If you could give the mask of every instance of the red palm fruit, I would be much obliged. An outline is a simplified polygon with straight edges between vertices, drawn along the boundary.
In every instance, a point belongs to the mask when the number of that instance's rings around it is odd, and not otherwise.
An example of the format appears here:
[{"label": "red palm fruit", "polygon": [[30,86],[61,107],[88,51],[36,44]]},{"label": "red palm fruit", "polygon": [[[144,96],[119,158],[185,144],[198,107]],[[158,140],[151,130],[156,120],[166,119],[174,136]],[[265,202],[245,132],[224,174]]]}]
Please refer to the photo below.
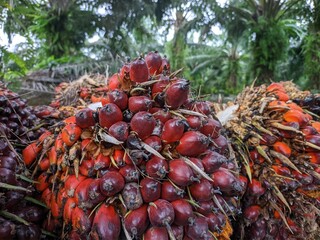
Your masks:
[{"label": "red palm fruit", "polygon": [[55,146],[51,147],[51,148],[48,153],[48,156],[50,164],[50,169],[52,172],[56,172],[58,161],[57,152],[55,148]]},{"label": "red palm fruit", "polygon": [[285,156],[289,158],[291,155],[291,149],[286,143],[282,142],[276,142],[273,146],[273,147],[275,151],[280,153]]},{"label": "red palm fruit", "polygon": [[178,141],[182,136],[184,132],[184,121],[180,119],[171,119],[167,121],[166,121],[163,127],[163,128],[161,136],[162,141],[166,142],[167,143],[172,143]]},{"label": "red palm fruit", "polygon": [[88,203],[89,195],[88,193],[89,189],[89,185],[95,180],[91,178],[87,178],[78,185],[75,191],[75,195],[74,196],[78,207],[82,208],[83,209],[88,209],[92,208],[92,205]]},{"label": "red palm fruit", "polygon": [[134,182],[130,183],[127,183],[124,187],[121,194],[122,194],[122,197],[127,208],[127,209],[132,210],[136,209],[142,206],[143,202],[143,201],[140,190],[140,186],[136,183],[132,183]]},{"label": "red palm fruit", "polygon": [[291,177],[291,173],[290,169],[284,166],[272,165],[272,169],[279,175]]},{"label": "red palm fruit", "polygon": [[228,151],[228,142],[227,138],[222,135],[221,135],[217,138],[212,140],[215,142],[212,144],[211,145],[214,150],[223,155],[227,153]]},{"label": "red palm fruit", "polygon": [[23,159],[26,165],[29,166],[34,162],[37,156],[42,149],[42,146],[36,144],[38,143],[34,142],[30,144],[22,151],[22,153]]},{"label": "red palm fruit", "polygon": [[150,75],[155,75],[160,73],[160,69],[162,64],[162,58],[158,52],[156,51],[154,52],[150,52],[146,55],[145,60],[146,63],[148,67]]},{"label": "red palm fruit", "polygon": [[56,218],[60,218],[62,215],[63,208],[62,207],[58,205],[57,200],[57,196],[56,198],[55,194],[52,194],[50,201],[50,206],[49,204],[51,215],[52,217]]},{"label": "red palm fruit", "polygon": [[154,99],[158,98],[156,97],[158,94],[162,94],[163,92],[166,88],[170,82],[170,78],[167,76],[161,75],[158,80],[158,81],[153,84],[152,87],[152,91],[151,89],[152,94],[152,98]]},{"label": "red palm fruit", "polygon": [[211,150],[207,151],[202,159],[202,164],[206,173],[212,173],[216,170],[220,168],[222,164],[227,162],[228,160],[226,157],[214,151],[209,151]]},{"label": "red palm fruit", "polygon": [[149,224],[148,214],[147,211],[148,206],[149,205],[145,204],[140,207],[140,208],[133,210],[132,210],[127,214],[125,215],[124,220],[124,224],[125,228],[128,232],[133,238],[137,238],[143,234],[147,228]]},{"label": "red palm fruit", "polygon": [[265,160],[258,152],[255,148],[254,150],[251,150],[250,153],[250,159],[256,163],[262,164]]},{"label": "red palm fruit", "polygon": [[130,80],[130,73],[129,75],[130,69],[130,62],[128,61],[125,65],[124,64],[120,70],[120,74],[119,75],[121,80],[125,81]]},{"label": "red palm fruit", "polygon": [[314,129],[316,129],[317,132],[320,133],[320,122],[312,122],[311,124]]},{"label": "red palm fruit", "polygon": [[310,135],[314,135],[318,134],[318,131],[312,126],[308,125],[301,129],[302,132],[305,136]]},{"label": "red palm fruit", "polygon": [[75,124],[76,122],[76,117],[75,116],[71,116],[69,117],[68,117],[62,121],[66,124]]},{"label": "red palm fruit", "polygon": [[310,158],[310,162],[316,164],[320,164],[320,152],[310,152],[306,153],[309,158]]},{"label": "red palm fruit", "polygon": [[148,111],[152,106],[152,100],[147,96],[131,96],[128,101],[128,108],[131,112],[136,113],[140,111]]},{"label": "red palm fruit", "polygon": [[160,137],[156,136],[150,136],[144,140],[144,143],[148,144],[148,145],[154,149],[159,152],[162,150],[162,142]]},{"label": "red palm fruit", "polygon": [[47,207],[50,208],[51,204],[51,198],[53,194],[51,191],[52,190],[48,188],[44,190],[41,195],[41,201],[44,202]]},{"label": "red palm fruit", "polygon": [[93,110],[89,108],[85,108],[77,112],[75,116],[76,116],[76,124],[81,128],[87,128],[95,125],[94,111]]},{"label": "red palm fruit", "polygon": [[123,189],[125,185],[125,181],[122,175],[118,172],[113,171],[109,171],[101,178],[100,185],[100,189],[102,193],[102,194],[108,197],[112,196],[119,192]]},{"label": "red palm fruit", "polygon": [[118,167],[123,166],[125,165],[124,158],[124,154],[125,154],[124,150],[120,149],[115,149],[112,156],[114,160],[114,161]]},{"label": "red palm fruit", "polygon": [[222,128],[222,126],[220,122],[214,119],[210,118],[209,118],[204,121],[203,120],[202,126],[199,131],[207,136],[211,137],[212,138],[216,138],[220,136],[220,132]]},{"label": "red palm fruit", "polygon": [[64,188],[66,189],[68,197],[74,197],[74,194],[77,187],[80,183],[86,179],[86,177],[80,174],[78,177],[78,178],[74,175],[69,175],[66,180],[65,183]]},{"label": "red palm fruit", "polygon": [[101,202],[105,199],[105,197],[102,193],[100,187],[101,178],[97,178],[99,179],[95,179],[89,184],[88,189],[88,205],[95,206]]},{"label": "red palm fruit", "polygon": [[248,185],[248,191],[250,195],[250,196],[259,197],[263,195],[265,193],[266,189],[263,187],[261,182],[253,178],[251,182]]},{"label": "red palm fruit", "polygon": [[145,178],[140,181],[141,193],[141,195],[143,199],[143,201],[147,203],[152,202],[160,198],[161,194],[161,186],[160,182],[157,181],[150,178]]},{"label": "red palm fruit", "polygon": [[285,92],[285,89],[282,83],[276,82],[274,82],[270,84],[267,88],[267,92],[271,92],[280,90],[281,91]]},{"label": "red palm fruit", "polygon": [[124,177],[126,183],[133,182],[138,182],[140,177],[140,172],[137,168],[136,166],[132,165],[125,165],[119,169],[119,173]]},{"label": "red palm fruit", "polygon": [[174,224],[182,226],[185,226],[191,223],[195,217],[193,211],[191,204],[186,200],[184,199],[180,199],[178,200],[172,201],[171,203],[174,210]]},{"label": "red palm fruit", "polygon": [[86,87],[81,87],[80,90],[79,96],[83,99],[89,98],[90,96],[90,90]]},{"label": "red palm fruit", "polygon": [[153,156],[146,164],[146,173],[147,173],[149,177],[156,179],[162,179],[166,176],[169,167],[167,161],[156,156]]},{"label": "red palm fruit", "polygon": [[244,215],[245,219],[246,219],[251,223],[255,222],[259,219],[258,218],[262,211],[261,207],[258,205],[251,205],[247,207],[246,207],[244,211]]},{"label": "red palm fruit", "polygon": [[71,146],[80,138],[82,131],[80,127],[79,127],[75,124],[68,124],[62,129],[61,136],[63,141],[67,146]]},{"label": "red palm fruit", "polygon": [[186,120],[189,126],[192,130],[199,130],[201,128],[202,124],[202,119],[200,117],[191,115],[192,116],[188,116]]},{"label": "red palm fruit", "polygon": [[17,181],[15,172],[9,169],[5,168],[0,168],[0,182],[8,184],[15,185],[17,184]]},{"label": "red palm fruit", "polygon": [[111,76],[108,80],[108,83],[107,83],[109,90],[112,90],[121,88],[121,86],[120,77],[118,73],[115,73],[115,74]]},{"label": "red palm fruit", "polygon": [[162,63],[159,71],[164,74],[170,73],[170,65],[169,61],[166,56],[166,54],[162,59]]},{"label": "red palm fruit", "polygon": [[174,183],[179,186],[180,186],[184,187],[189,185],[195,181],[196,179],[194,176],[192,169],[189,166],[184,160],[180,159],[174,159],[170,161],[169,162],[169,167],[168,178]]},{"label": "red palm fruit", "polygon": [[162,227],[154,227],[154,226],[147,229],[143,236],[143,240],[169,240],[169,237],[166,228]]},{"label": "red palm fruit", "polygon": [[39,176],[37,180],[37,183],[35,185],[36,189],[40,192],[44,191],[45,189],[49,187],[49,178],[50,174],[46,172],[42,172]]},{"label": "red palm fruit", "polygon": [[308,117],[302,112],[301,112],[297,110],[289,110],[283,115],[283,119],[287,122],[295,122],[299,123],[300,127],[305,126],[309,121]]},{"label": "red palm fruit", "polygon": [[212,197],[213,188],[211,183],[206,179],[202,178],[201,180],[200,178],[200,182],[194,183],[190,186],[189,185],[190,192],[193,198],[198,201],[209,201]]},{"label": "red palm fruit", "polygon": [[122,141],[126,141],[127,137],[128,139],[129,131],[129,126],[126,122],[122,121],[120,121],[111,125],[111,127],[109,129],[109,134],[117,139],[117,140]]},{"label": "red palm fruit", "polygon": [[50,163],[49,158],[45,157],[43,157],[40,161],[38,165],[38,169],[42,171],[43,171],[43,172],[48,170],[50,166]]},{"label": "red palm fruit", "polygon": [[185,192],[184,188],[180,188],[176,186],[174,186],[171,182],[167,181],[163,181],[161,187],[161,198],[171,202],[172,201],[180,199],[184,198]]},{"label": "red palm fruit", "polygon": [[108,156],[106,156],[101,153],[99,153],[99,154],[94,161],[94,170],[99,171],[97,170],[104,169],[105,169],[109,167],[111,162],[110,157]]},{"label": "red palm fruit", "polygon": [[82,209],[78,207],[75,207],[72,214],[72,225],[73,229],[78,231],[81,234],[88,234],[91,228],[92,221],[92,217],[85,211]]},{"label": "red palm fruit", "polygon": [[128,105],[128,98],[127,94],[123,91],[118,89],[114,89],[116,90],[110,91],[107,94],[108,101],[109,103],[113,103],[117,105],[122,111],[126,109]]},{"label": "red palm fruit", "polygon": [[122,115],[122,111],[120,109],[116,104],[112,103],[108,103],[100,109],[99,114],[99,123],[101,126],[102,127],[110,128],[113,124],[117,122],[122,121],[123,117]]},{"label": "red palm fruit", "polygon": [[[313,144],[319,147],[320,147],[320,134],[316,134],[318,135],[313,135],[305,136],[305,140],[308,142]],[[307,146],[305,150],[309,152],[314,151],[314,148],[308,147]]]},{"label": "red palm fruit", "polygon": [[57,153],[57,155],[59,155],[65,152],[65,147],[64,143],[62,139],[62,135],[60,132],[56,138],[54,146]]},{"label": "red palm fruit", "polygon": [[171,203],[163,199],[159,199],[154,202],[150,203],[148,207],[148,213],[149,219],[151,223],[153,226],[162,227],[167,227],[173,223],[175,215],[174,210],[174,209]]},{"label": "red palm fruit", "polygon": [[43,134],[41,134],[38,140],[38,143],[43,143],[46,138],[51,135],[53,134],[51,132],[46,130]]},{"label": "red palm fruit", "polygon": [[77,206],[75,198],[68,198],[64,206],[63,214],[63,218],[64,222],[68,223],[72,221],[72,217],[74,208]]},{"label": "red palm fruit", "polygon": [[313,178],[312,176],[305,173],[300,173],[294,170],[292,172],[294,178],[299,181],[302,185],[307,185],[312,183],[313,182]]},{"label": "red palm fruit", "polygon": [[94,177],[97,172],[94,167],[95,165],[95,161],[92,159],[85,159],[85,161],[84,159],[79,167],[79,171],[83,176],[90,177]]},{"label": "red palm fruit", "polygon": [[226,223],[226,216],[223,214],[219,212],[214,213],[210,212],[205,215],[206,216],[206,220],[208,224],[209,230],[213,232],[221,232],[223,229]]},{"label": "red palm fruit", "polygon": [[165,96],[165,102],[168,107],[172,109],[177,109],[181,106],[183,105],[183,104],[188,98],[190,86],[190,84],[187,80],[183,79],[178,79],[178,80],[174,82],[166,89]]},{"label": "red palm fruit", "polygon": [[297,110],[301,112],[304,112],[304,110],[299,106],[295,103],[294,102],[291,102],[287,103],[287,105],[290,109],[294,110]]},{"label": "red palm fruit", "polygon": [[193,222],[193,223],[187,226],[186,229],[186,235],[192,239],[209,239],[209,229],[208,224],[205,218],[203,217],[196,217]]},{"label": "red palm fruit", "polygon": [[154,107],[155,108],[151,108],[149,112],[152,113],[155,119],[160,120],[163,124],[170,119],[171,119],[171,115],[169,111],[166,109]]},{"label": "red palm fruit", "polygon": [[277,90],[276,90],[272,92],[273,96],[274,94],[275,96],[278,100],[286,102],[290,99],[288,95],[285,91]]},{"label": "red palm fruit", "polygon": [[59,189],[57,196],[57,203],[59,207],[63,209],[66,202],[68,198],[67,191],[66,193],[65,187],[64,189],[63,187]]},{"label": "red palm fruit", "polygon": [[148,67],[146,63],[143,58],[139,58],[135,60],[134,60],[131,64],[129,73],[131,81],[140,83],[148,81],[149,77],[149,72]]},{"label": "red palm fruit", "polygon": [[213,187],[218,189],[224,194],[231,197],[240,195],[243,191],[242,183],[239,179],[226,169],[221,168],[211,174],[211,178],[214,179],[212,183]]},{"label": "red palm fruit", "polygon": [[143,111],[136,113],[131,120],[130,124],[131,128],[132,131],[136,132],[140,139],[141,138],[143,140],[150,136],[152,133],[156,125],[156,121],[152,115],[150,113]]},{"label": "red palm fruit", "polygon": [[204,152],[207,148],[209,144],[209,139],[203,134],[199,132],[195,131],[188,131],[183,134],[176,149],[181,155],[184,155],[190,157],[196,157],[200,154]]},{"label": "red palm fruit", "polygon": [[211,112],[211,105],[210,107],[211,103],[208,101],[197,101],[192,104],[192,110],[193,110],[197,112],[201,113],[205,115],[207,115],[211,114],[212,110]]}]

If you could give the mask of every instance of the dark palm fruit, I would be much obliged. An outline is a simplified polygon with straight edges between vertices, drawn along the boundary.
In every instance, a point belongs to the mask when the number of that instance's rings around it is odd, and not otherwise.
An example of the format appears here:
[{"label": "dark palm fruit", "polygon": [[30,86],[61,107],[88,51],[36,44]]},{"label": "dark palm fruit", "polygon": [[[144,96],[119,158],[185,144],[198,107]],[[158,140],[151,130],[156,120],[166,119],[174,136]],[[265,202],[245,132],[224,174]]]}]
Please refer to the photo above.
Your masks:
[{"label": "dark palm fruit", "polygon": [[140,172],[137,168],[136,166],[132,165],[125,165],[119,169],[119,173],[124,177],[126,183],[133,182],[138,182],[140,178]]},{"label": "dark palm fruit", "polygon": [[251,196],[258,197],[262,196],[265,192],[266,190],[262,185],[262,183],[260,181],[253,178],[251,182],[248,185],[248,191]]},{"label": "dark palm fruit", "polygon": [[114,89],[116,90],[110,91],[107,93],[107,97],[110,103],[113,103],[117,105],[121,110],[125,110],[127,108],[128,104],[128,98],[127,94],[123,91],[118,89]]},{"label": "dark palm fruit", "polygon": [[180,226],[185,226],[193,222],[195,216],[194,215],[193,210],[191,205],[187,200],[183,199],[179,199],[179,200],[172,201],[171,203],[174,209],[174,215],[175,215],[173,223]]},{"label": "dark palm fruit", "polygon": [[77,230],[81,233],[89,233],[91,228],[92,222],[92,217],[89,217],[89,214],[85,211],[82,209],[78,207],[75,207],[73,211],[72,218],[72,224],[73,228]]},{"label": "dark palm fruit", "polygon": [[172,182],[179,186],[183,186],[182,187],[190,185],[192,182],[196,180],[196,179],[194,176],[192,169],[187,164],[184,160],[180,159],[174,159],[169,162],[169,169],[168,176]]},{"label": "dark palm fruit", "polygon": [[222,164],[227,162],[228,160],[227,158],[220,154],[214,151],[207,151],[202,159],[202,163],[206,173],[212,173],[216,170],[220,168]]},{"label": "dark palm fruit", "polygon": [[127,214],[126,215],[124,219],[124,224],[126,229],[130,235],[130,236],[137,237],[141,236],[145,231],[147,228],[149,224],[148,214],[147,211],[148,206],[149,205],[145,204],[140,207],[140,208],[133,210],[132,210]]},{"label": "dark palm fruit", "polygon": [[0,168],[0,182],[9,184],[14,185],[18,184],[17,183],[17,181],[15,172],[9,169],[5,168]]},{"label": "dark palm fruit", "polygon": [[184,234],[184,226],[180,226],[176,225],[172,224],[174,225],[171,225],[172,231],[174,236],[176,240],[183,240]]},{"label": "dark palm fruit", "polygon": [[207,148],[209,144],[209,139],[203,134],[197,131],[188,131],[183,134],[176,149],[181,155],[184,155],[190,157],[196,157],[200,154],[204,152]]},{"label": "dark palm fruit", "polygon": [[131,96],[128,101],[128,108],[131,112],[136,113],[140,111],[148,111],[152,106],[152,100],[147,96]]},{"label": "dark palm fruit", "polygon": [[162,150],[162,142],[160,137],[156,136],[151,136],[147,138],[143,141],[147,144],[154,149],[159,152]]},{"label": "dark palm fruit", "polygon": [[150,75],[155,75],[160,73],[160,69],[162,64],[162,59],[160,55],[157,51],[153,52],[149,52],[146,56],[145,59],[147,66],[148,66]]},{"label": "dark palm fruit", "polygon": [[191,238],[192,239],[208,239],[209,237],[209,229],[208,224],[205,218],[203,217],[196,217],[193,222],[192,224],[188,225],[186,230],[187,236]]},{"label": "dark palm fruit", "polygon": [[167,58],[166,57],[165,55],[162,59],[162,63],[160,68],[160,72],[162,72],[164,74],[170,73],[170,64]]},{"label": "dark palm fruit", "polygon": [[37,225],[31,224],[29,225],[18,225],[16,228],[16,239],[21,240],[36,240],[40,239],[41,234],[41,230],[40,229]]},{"label": "dark palm fruit", "polygon": [[109,103],[100,109],[99,114],[99,123],[101,127],[105,127],[107,128],[111,127],[114,123],[121,121],[122,121],[123,118],[121,109],[116,105],[112,103]]},{"label": "dark palm fruit", "polygon": [[142,179],[140,183],[141,189],[141,195],[144,201],[145,202],[147,203],[152,202],[160,198],[161,194],[161,186],[160,182],[157,181],[147,177],[147,178]]},{"label": "dark palm fruit", "polygon": [[163,159],[156,156],[153,156],[146,164],[146,173],[147,173],[149,177],[156,179],[163,179],[166,175],[168,171],[169,167],[167,161]]},{"label": "dark palm fruit", "polygon": [[300,173],[296,171],[292,171],[294,178],[300,182],[301,184],[306,185],[311,184],[313,181],[313,177],[310,175],[304,173]]},{"label": "dark palm fruit", "polygon": [[130,123],[130,128],[131,126],[132,131],[136,132],[137,134],[142,140],[148,137],[152,134],[153,130],[154,129],[156,125],[156,121],[152,115],[150,113],[143,111],[136,113],[133,117]]},{"label": "dark palm fruit", "polygon": [[142,58],[138,58],[131,63],[129,72],[130,78],[131,81],[140,83],[148,81],[149,77],[149,72],[148,67],[146,63]]},{"label": "dark palm fruit", "polygon": [[93,110],[89,108],[85,108],[76,113],[75,117],[76,119],[76,123],[79,127],[83,128],[87,128],[95,125],[94,111]]},{"label": "dark palm fruit", "polygon": [[224,194],[227,196],[236,196],[240,194],[243,190],[242,188],[242,184],[239,179],[235,177],[232,173],[225,169],[220,168],[220,169],[211,174],[211,178],[213,179],[212,186],[213,184],[214,188],[218,189]]},{"label": "dark palm fruit", "polygon": [[[251,225],[250,229],[250,233],[249,233],[251,238],[254,239],[265,239],[267,228],[267,224],[265,220],[263,219],[259,219]],[[281,239],[283,239],[282,237]]]},{"label": "dark palm fruit", "polygon": [[198,201],[207,201],[211,199],[212,197],[212,190],[213,192],[212,184],[206,179],[201,178],[199,183],[193,183],[190,187],[189,185],[190,192],[193,198]]},{"label": "dark palm fruit", "polygon": [[113,171],[109,171],[101,178],[100,185],[100,189],[102,194],[108,197],[112,196],[124,189],[125,184],[125,181],[122,175],[118,172]]},{"label": "dark palm fruit", "polygon": [[1,217],[0,218],[0,239],[13,239],[15,232],[15,228],[16,228],[15,224],[8,220]]},{"label": "dark palm fruit", "polygon": [[134,114],[133,112],[132,112],[128,109],[127,109],[123,111],[123,121],[128,122],[130,122]]},{"label": "dark palm fruit", "polygon": [[100,186],[101,179],[99,178],[93,180],[88,187],[88,200],[92,206],[94,206],[98,204],[104,200],[105,199],[105,195],[103,195],[101,191]]},{"label": "dark palm fruit", "polygon": [[200,132],[212,138],[218,138],[220,135],[220,131],[221,133],[222,126],[220,122],[216,120],[211,118],[207,118],[206,120],[202,122],[202,127],[200,128]]},{"label": "dark palm fruit", "polygon": [[215,206],[212,200],[208,201],[199,201],[198,203],[199,207],[196,208],[197,212],[199,212],[199,213],[204,215],[208,214],[208,213],[213,211],[215,208]]},{"label": "dark palm fruit", "polygon": [[73,197],[76,189],[79,184],[86,179],[86,177],[82,175],[80,175],[77,177],[74,175],[69,175],[65,182],[65,188],[69,197]]},{"label": "dark palm fruit", "polygon": [[184,188],[177,187],[172,184],[172,183],[168,181],[163,181],[161,187],[161,198],[171,202],[172,201],[179,199],[181,199],[185,196],[185,192]]},{"label": "dark palm fruit", "polygon": [[0,156],[0,168],[4,168],[14,171],[16,170],[17,162],[15,158],[8,156]]},{"label": "dark palm fruit", "polygon": [[14,211],[15,214],[20,217],[24,219],[29,222],[36,223],[42,221],[44,217],[44,213],[42,209],[38,207],[34,206],[27,206],[23,208],[18,210],[19,211]]},{"label": "dark palm fruit", "polygon": [[95,240],[102,239],[118,240],[120,236],[121,227],[121,223],[119,215],[116,210],[114,206],[110,205],[102,204],[100,208],[97,210],[93,221],[92,228],[90,233],[90,237]]},{"label": "dark palm fruit", "polygon": [[211,213],[205,214],[208,225],[210,231],[215,232],[221,232],[226,223],[226,218],[224,214],[217,212],[218,213],[214,213],[210,212]]},{"label": "dark palm fruit", "polygon": [[165,102],[168,107],[172,109],[177,109],[181,106],[183,105],[183,104],[188,98],[190,86],[190,84],[187,80],[183,79],[179,79],[171,84],[167,89],[165,93]]},{"label": "dark palm fruit", "polygon": [[153,226],[162,227],[167,227],[173,223],[175,215],[174,214],[174,209],[171,203],[163,199],[159,199],[154,202],[149,204],[148,209],[148,213],[149,219],[151,223]]},{"label": "dark palm fruit", "polygon": [[128,139],[129,131],[129,126],[126,122],[122,121],[121,121],[114,123],[109,129],[109,134],[117,139],[117,140],[122,141],[126,141],[127,137]]},{"label": "dark palm fruit", "polygon": [[136,183],[127,183],[124,188],[121,194],[122,194],[122,197],[126,206],[129,210],[133,210],[139,208],[143,203],[143,201],[140,190],[140,186]]},{"label": "dark palm fruit", "polygon": [[244,216],[248,221],[252,223],[257,221],[260,214],[261,214],[262,210],[260,206],[258,205],[251,205],[247,207],[246,207],[244,211]]},{"label": "dark palm fruit", "polygon": [[184,125],[183,120],[179,119],[171,119],[167,121],[166,121],[163,127],[161,137],[162,140],[167,143],[172,143],[179,140],[182,136],[184,132]]},{"label": "dark palm fruit", "polygon": [[220,136],[212,140],[215,142],[212,144],[211,145],[214,150],[223,155],[227,152],[228,152],[228,140],[222,135],[220,135]]},{"label": "dark palm fruit", "polygon": [[21,192],[10,190],[12,191],[7,191],[5,194],[6,199],[5,208],[8,209],[14,208],[23,200],[26,195],[26,193],[25,192]]},{"label": "dark palm fruit", "polygon": [[153,227],[155,226],[148,228],[146,232],[144,233],[143,238],[145,240],[169,240],[169,237],[166,228],[162,227]]},{"label": "dark palm fruit", "polygon": [[90,205],[92,204],[88,205],[89,193],[88,195],[89,186],[92,182],[95,179],[89,178],[87,178],[78,185],[75,191],[75,199],[78,206],[84,209],[93,207]]}]

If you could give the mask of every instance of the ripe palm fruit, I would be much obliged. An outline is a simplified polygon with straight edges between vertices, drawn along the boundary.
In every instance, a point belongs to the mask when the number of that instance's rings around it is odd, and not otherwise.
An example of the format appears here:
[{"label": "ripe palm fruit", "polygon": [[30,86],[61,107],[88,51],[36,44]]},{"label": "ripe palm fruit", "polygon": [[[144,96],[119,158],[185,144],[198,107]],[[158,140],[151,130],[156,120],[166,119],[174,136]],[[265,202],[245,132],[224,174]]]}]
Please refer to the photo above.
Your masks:
[{"label": "ripe palm fruit", "polygon": [[[46,209],[41,204],[36,188],[41,190],[47,187],[46,179],[47,180],[45,172],[38,178],[39,182],[34,189],[31,183],[32,176],[26,167],[35,166],[39,160],[38,156],[41,152],[43,147],[38,146],[44,143],[51,133],[46,132],[44,128],[40,127],[40,120],[35,116],[31,107],[16,93],[10,90],[0,80],[0,177],[0,239],[38,239],[47,237],[41,233],[42,223],[44,220]],[[27,144],[31,144],[27,148],[23,149]],[[24,157],[24,162],[21,158]]]},{"label": "ripe palm fruit", "polygon": [[[232,151],[224,134],[221,125],[211,111],[211,104],[191,98],[189,94],[189,82],[177,75],[179,71],[168,75],[170,68],[166,59],[163,72],[147,59],[149,70],[145,71],[145,62],[140,58],[123,67],[119,75],[121,89],[111,86],[99,96],[103,102],[97,110],[83,110],[83,101],[75,112],[76,117],[72,116],[57,123],[51,135],[54,141],[45,148],[41,143],[38,147],[44,149],[36,157],[45,156],[52,163],[43,175],[41,169],[35,170],[35,177],[41,180],[42,199],[50,209],[52,222],[64,223],[64,234],[70,238],[96,238],[117,239],[124,235],[128,238],[151,239],[155,237],[153,233],[158,233],[157,240],[161,236],[173,239],[206,237],[210,240],[211,232],[217,237],[221,236],[230,237],[232,231],[230,218],[240,213],[239,200],[244,191],[244,186],[240,179],[238,169],[232,155]],[[92,122],[83,121],[81,111],[89,111]],[[192,127],[187,122],[194,117],[198,118],[192,121]],[[88,92],[93,92],[97,89],[88,87]],[[70,134],[65,133],[76,133],[71,142]],[[86,105],[91,100],[85,99]],[[44,177],[48,180],[44,185]]]},{"label": "ripe palm fruit", "polygon": [[[308,152],[320,153],[318,133],[311,128],[314,121],[308,113],[291,101],[293,96],[303,95],[292,83],[281,82],[257,87],[249,87],[239,94],[232,108],[237,109],[224,126],[228,130],[243,173],[247,178],[248,185],[242,201],[242,214],[235,225],[237,239],[281,239],[286,238],[299,239],[304,238],[313,239],[320,234],[319,227],[319,202],[318,198],[320,191],[319,186],[320,176],[317,170],[317,164],[313,164],[314,158]],[[229,110],[217,114],[223,117]],[[312,211],[315,209],[316,214],[305,214]]]}]

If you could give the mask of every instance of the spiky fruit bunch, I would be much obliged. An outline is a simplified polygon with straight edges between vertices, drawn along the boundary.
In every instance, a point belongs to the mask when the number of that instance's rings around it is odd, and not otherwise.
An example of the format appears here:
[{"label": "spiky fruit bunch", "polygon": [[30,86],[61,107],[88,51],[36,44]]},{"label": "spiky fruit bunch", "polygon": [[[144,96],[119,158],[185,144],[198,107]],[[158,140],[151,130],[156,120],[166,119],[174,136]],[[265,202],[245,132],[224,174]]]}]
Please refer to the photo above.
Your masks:
[{"label": "spiky fruit bunch", "polygon": [[[110,81],[105,94],[108,100],[97,109],[84,108],[72,116],[55,125],[51,135],[46,138],[47,146],[39,153],[34,161],[40,162],[49,158],[50,166],[37,172],[38,180],[37,188],[42,194],[43,200],[50,209],[52,222],[63,225],[63,237],[70,239],[116,239],[124,236],[128,239],[212,239],[217,238],[228,239],[232,231],[229,221],[229,216],[235,216],[239,211],[239,198],[244,192],[244,184],[238,175],[238,168],[225,136],[223,135],[221,125],[212,113],[209,102],[192,99],[189,93],[189,82],[177,75],[179,71],[168,75],[168,69],[162,71],[157,56],[145,62],[141,57],[124,66],[121,71],[125,80],[124,88],[110,88]],[[125,73],[129,64],[129,74]],[[153,74],[148,70],[153,69]]]},{"label": "spiky fruit bunch", "polygon": [[[318,123],[313,120],[311,115],[305,113],[303,109],[293,102],[289,96],[293,92],[288,92],[284,86],[289,83],[273,83],[268,86],[264,85],[257,87],[248,87],[238,96],[235,102],[237,105],[231,106],[235,111],[230,119],[225,124],[234,145],[238,157],[241,161],[242,171],[247,177],[247,188],[242,202],[242,216],[236,224],[239,238],[244,239],[314,239],[315,236],[319,236],[319,196],[320,170],[319,166],[320,160],[320,132],[312,126]],[[223,116],[223,112],[217,115]]]},{"label": "spiky fruit bunch", "polygon": [[[21,157],[21,151],[29,142],[38,138],[40,134],[44,129],[37,127],[39,121],[27,105],[25,100],[21,99],[19,95],[6,88],[4,84],[0,82],[0,175],[0,239],[40,239],[41,235],[41,226],[45,216],[45,210],[40,201],[36,200],[35,191],[30,182],[31,177]],[[25,161],[29,164],[29,156],[26,156]],[[32,150],[31,155],[35,154]]]}]

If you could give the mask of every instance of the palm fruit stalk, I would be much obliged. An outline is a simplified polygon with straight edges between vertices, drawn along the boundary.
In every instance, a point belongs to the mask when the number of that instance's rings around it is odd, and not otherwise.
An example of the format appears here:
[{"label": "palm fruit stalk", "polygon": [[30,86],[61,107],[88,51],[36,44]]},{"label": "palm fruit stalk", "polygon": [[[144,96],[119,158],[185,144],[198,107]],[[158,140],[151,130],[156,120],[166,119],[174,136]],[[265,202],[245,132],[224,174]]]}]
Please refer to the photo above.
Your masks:
[{"label": "palm fruit stalk", "polygon": [[[238,96],[233,104],[223,111],[217,114],[224,122],[242,169],[242,174],[246,176],[247,188],[241,203],[242,213],[235,225],[235,239],[314,239],[320,235],[319,220],[319,214],[320,200],[319,196],[320,170],[319,166],[320,160],[320,133],[314,126],[317,122],[299,106],[290,99],[290,95],[294,95],[293,88],[284,88],[293,84],[286,82],[255,87],[248,87]],[[225,118],[226,112],[229,118]],[[233,114],[229,113],[233,110]]]},{"label": "palm fruit stalk", "polygon": [[[79,107],[75,114],[57,123],[50,129],[51,133],[45,140],[49,144],[40,151],[33,160],[36,166],[34,173],[37,180],[36,188],[42,195],[42,199],[51,210],[48,217],[51,223],[50,228],[63,239],[229,239],[232,232],[231,221],[239,212],[239,200],[244,192],[244,183],[240,177],[234,154],[223,132],[222,126],[212,113],[209,102],[191,98],[189,82],[179,76],[180,71],[171,73],[168,60],[163,58],[156,52],[151,52],[144,58],[140,57],[123,66],[116,78],[110,78],[103,94],[105,99],[96,110],[90,103],[87,108]],[[46,168],[40,167],[43,161],[51,163]]]},{"label": "palm fruit stalk", "polygon": [[23,162],[22,157],[23,149],[30,143],[33,148],[30,154],[34,154],[38,146],[34,144],[39,137],[44,136],[44,130],[39,123],[39,119],[32,113],[32,109],[28,106],[25,100],[21,98],[18,94],[8,89],[4,84],[0,82],[0,176],[0,239],[37,239],[44,238],[41,228],[45,217],[46,208],[40,201],[32,184],[31,175],[27,168],[28,155]]}]

